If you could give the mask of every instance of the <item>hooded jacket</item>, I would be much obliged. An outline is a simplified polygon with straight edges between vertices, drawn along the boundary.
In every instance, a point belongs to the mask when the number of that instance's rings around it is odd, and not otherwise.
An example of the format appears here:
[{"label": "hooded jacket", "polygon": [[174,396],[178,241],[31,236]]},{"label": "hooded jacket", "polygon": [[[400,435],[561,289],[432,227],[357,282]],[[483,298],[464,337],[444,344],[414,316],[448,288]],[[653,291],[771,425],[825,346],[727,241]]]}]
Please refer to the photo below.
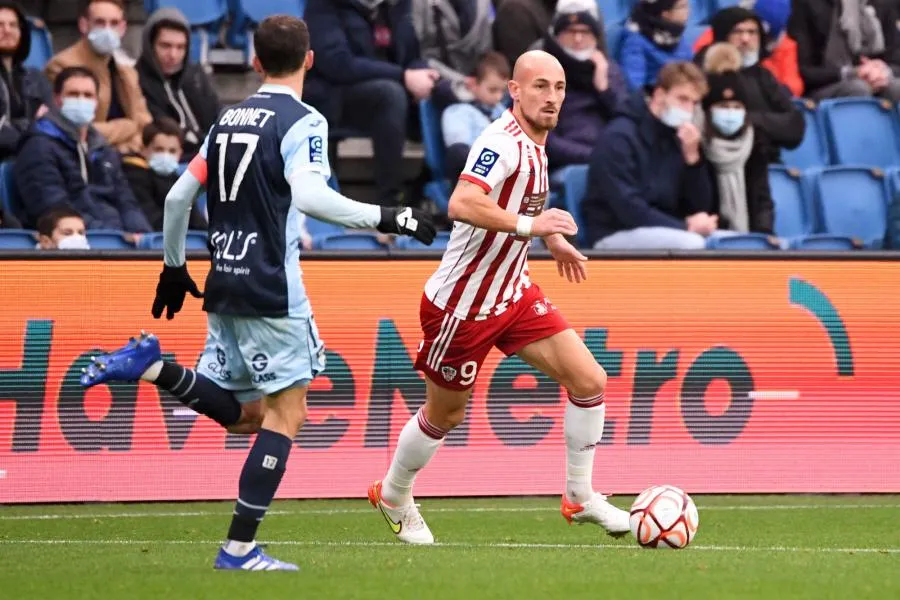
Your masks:
[{"label": "hooded jacket", "polygon": [[19,218],[27,225],[33,226],[41,215],[54,206],[65,203],[81,213],[88,229],[112,229],[135,233],[150,231],[149,223],[139,207],[124,175],[119,155],[95,128],[89,128],[86,144],[80,144],[78,129],[54,108],[46,116],[36,121],[23,137],[14,169],[14,179],[25,212]]},{"label": "hooded jacket", "polygon": [[702,159],[694,165],[686,165],[675,130],[665,125],[651,113],[643,93],[634,94],[620,104],[615,117],[607,124],[590,157],[587,194],[582,203],[582,212],[590,245],[615,232],[643,227],[663,227],[686,230],[685,217],[700,212],[712,212],[714,196],[707,163]]},{"label": "hooded jacket", "polygon": [[[178,178],[178,174],[161,175],[153,171],[144,157],[140,156],[131,156],[123,158],[123,172],[129,184],[141,210],[147,218],[154,231],[162,231],[166,196]],[[189,230],[206,230],[209,226],[197,203],[194,203],[189,220]]]},{"label": "hooded jacket", "polygon": [[612,58],[608,58],[608,88],[603,92],[599,92],[593,83],[595,68],[593,61],[578,61],[564,51],[553,36],[547,35],[544,40],[543,49],[558,59],[563,67],[567,80],[566,97],[560,111],[557,127],[548,135],[547,152],[551,168],[557,168],[572,164],[585,164],[588,160],[596,142],[606,124],[613,116],[619,101],[628,96],[626,84],[620,68]]},{"label": "hooded jacket", "polygon": [[[115,61],[112,57],[98,55],[92,48],[86,38],[82,39],[54,56],[46,66],[46,74],[52,82],[64,68],[76,66],[83,66],[91,70],[100,82],[96,115],[93,125],[105,138],[123,154],[138,152],[142,149],[141,135],[143,128],[151,122],[152,118],[148,110],[144,96],[141,90],[136,70],[132,67]],[[125,117],[110,120],[108,116],[112,99],[112,84],[117,85],[116,90]],[[115,82],[111,76],[110,61],[114,61],[112,68],[116,72]]]},{"label": "hooded jacket", "polygon": [[37,111],[42,105],[51,106],[53,101],[52,89],[48,80],[39,70],[24,67],[23,64],[29,54],[31,47],[31,26],[17,1],[0,0],[0,9],[13,10],[17,16],[21,33],[20,43],[12,58],[12,70],[8,73],[0,66],[0,134],[0,161],[13,157],[16,153],[20,138],[31,124]]},{"label": "hooded jacket", "polygon": [[[146,99],[147,106],[153,118],[169,117],[179,124],[185,136],[183,161],[189,161],[199,149],[207,132],[216,119],[221,105],[210,78],[201,66],[189,63],[191,38],[187,18],[176,8],[160,8],[150,16],[144,27],[142,51],[136,67],[139,77],[140,85]],[[153,49],[153,38],[162,20],[179,23],[186,34],[188,42],[185,63],[181,71],[167,77],[162,73]]]},{"label": "hooded jacket", "polygon": [[[740,73],[747,96],[746,101],[747,117],[755,132],[754,143],[770,163],[780,162],[780,148],[794,149],[802,142],[805,132],[805,122],[802,112],[793,102],[790,91],[778,82],[770,71],[757,62],[753,66],[741,69]],[[711,24],[715,41],[724,42],[733,28],[740,22],[751,19],[756,20],[762,32],[763,26],[758,16],[749,10],[737,6],[719,11],[713,18]],[[695,62],[702,67],[708,47],[696,55]],[[764,38],[760,48],[760,61],[768,57]]]}]

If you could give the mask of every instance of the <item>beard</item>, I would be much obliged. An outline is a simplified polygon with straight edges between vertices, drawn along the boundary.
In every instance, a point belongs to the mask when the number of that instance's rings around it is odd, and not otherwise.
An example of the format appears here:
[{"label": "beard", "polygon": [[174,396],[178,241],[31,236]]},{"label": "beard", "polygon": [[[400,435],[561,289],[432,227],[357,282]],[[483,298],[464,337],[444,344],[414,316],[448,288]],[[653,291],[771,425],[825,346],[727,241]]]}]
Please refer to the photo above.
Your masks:
[{"label": "beard", "polygon": [[524,118],[529,124],[533,128],[537,131],[544,132],[548,132],[554,129],[557,125],[559,116],[558,112],[552,116],[543,114],[539,112],[536,118],[523,113]]}]

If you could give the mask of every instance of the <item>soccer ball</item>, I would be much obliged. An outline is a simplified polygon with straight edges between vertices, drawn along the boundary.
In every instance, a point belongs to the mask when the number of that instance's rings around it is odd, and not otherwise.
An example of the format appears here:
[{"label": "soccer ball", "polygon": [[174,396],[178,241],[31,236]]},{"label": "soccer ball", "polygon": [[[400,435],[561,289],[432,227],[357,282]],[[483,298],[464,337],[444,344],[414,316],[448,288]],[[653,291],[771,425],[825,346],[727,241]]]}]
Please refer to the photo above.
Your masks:
[{"label": "soccer ball", "polygon": [[649,548],[663,548],[680,549],[686,547],[695,536],[699,523],[698,512],[692,499],[682,489],[669,485],[650,487],[639,495],[631,506],[630,515],[630,524],[631,532],[642,547]]}]

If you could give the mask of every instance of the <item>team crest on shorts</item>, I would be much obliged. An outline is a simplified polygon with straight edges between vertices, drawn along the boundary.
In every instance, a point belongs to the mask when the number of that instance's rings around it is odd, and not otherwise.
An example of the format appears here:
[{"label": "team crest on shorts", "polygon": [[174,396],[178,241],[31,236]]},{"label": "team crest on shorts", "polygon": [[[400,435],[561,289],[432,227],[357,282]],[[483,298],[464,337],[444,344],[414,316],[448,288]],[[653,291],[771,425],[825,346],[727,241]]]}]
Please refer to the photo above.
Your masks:
[{"label": "team crest on shorts", "polygon": [[533,309],[535,313],[539,316],[543,316],[548,314],[549,310],[547,306],[541,301],[536,301],[533,305]]},{"label": "team crest on shorts", "polygon": [[450,366],[441,366],[441,373],[443,377],[447,382],[452,382],[457,376],[457,370]]}]

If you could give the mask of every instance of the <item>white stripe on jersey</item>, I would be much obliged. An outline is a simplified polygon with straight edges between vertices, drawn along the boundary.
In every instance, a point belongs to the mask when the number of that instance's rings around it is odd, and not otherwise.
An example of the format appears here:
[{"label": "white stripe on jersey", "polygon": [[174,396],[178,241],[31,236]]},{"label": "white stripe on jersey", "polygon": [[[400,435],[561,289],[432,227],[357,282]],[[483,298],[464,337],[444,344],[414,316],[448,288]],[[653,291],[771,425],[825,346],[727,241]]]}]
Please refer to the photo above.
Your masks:
[{"label": "white stripe on jersey", "polygon": [[[482,319],[506,310],[508,303],[521,297],[521,290],[530,286],[527,270],[528,241],[517,239],[507,243],[512,234],[491,232],[462,223],[456,222],[449,243],[439,267],[426,284],[425,291],[426,297],[439,308],[451,312],[458,319]],[[519,166],[489,192],[489,196],[501,206],[505,203],[507,212],[534,216],[541,212],[549,187],[546,152],[543,147],[533,142],[519,127],[511,111],[507,111],[502,117],[490,125],[473,145],[468,162],[472,162],[486,150],[496,150],[498,136],[507,138],[501,147],[511,149],[502,156],[505,162]],[[514,145],[518,150],[518,157],[511,155]],[[463,175],[473,172],[470,163]],[[503,256],[498,256],[506,243],[507,247]],[[478,174],[477,161],[474,173]]]}]

